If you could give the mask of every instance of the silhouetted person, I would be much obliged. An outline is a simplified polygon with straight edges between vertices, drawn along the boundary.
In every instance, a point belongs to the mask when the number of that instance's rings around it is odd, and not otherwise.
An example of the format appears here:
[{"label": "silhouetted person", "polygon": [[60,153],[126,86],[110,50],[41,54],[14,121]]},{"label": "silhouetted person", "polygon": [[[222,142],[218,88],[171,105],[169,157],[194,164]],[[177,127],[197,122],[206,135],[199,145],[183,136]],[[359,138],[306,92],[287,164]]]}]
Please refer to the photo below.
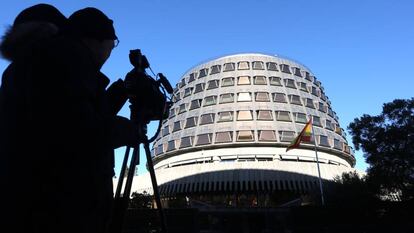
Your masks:
[{"label": "silhouetted person", "polygon": [[1,179],[5,181],[4,187],[7,203],[5,210],[10,211],[7,220],[16,232],[105,232],[108,223],[112,197],[113,149],[120,146],[137,144],[137,137],[133,124],[128,119],[115,116],[126,100],[122,81],[118,81],[106,92],[106,87],[110,80],[99,71],[109,57],[117,39],[113,26],[113,21],[96,8],[86,8],[72,14],[59,35],[42,39],[16,57],[3,75],[3,80],[8,80],[7,85],[3,82],[0,93],[0,155],[2,164]]}]

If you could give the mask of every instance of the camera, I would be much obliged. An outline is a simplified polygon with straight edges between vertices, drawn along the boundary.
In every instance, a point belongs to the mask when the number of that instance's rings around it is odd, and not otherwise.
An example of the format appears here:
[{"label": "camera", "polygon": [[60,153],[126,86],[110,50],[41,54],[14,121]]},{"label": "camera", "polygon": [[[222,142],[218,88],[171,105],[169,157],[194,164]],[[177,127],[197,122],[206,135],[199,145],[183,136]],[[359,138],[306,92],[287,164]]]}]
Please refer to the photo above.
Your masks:
[{"label": "camera", "polygon": [[130,50],[129,58],[130,62],[134,67],[127,75],[125,79],[126,87],[129,99],[131,112],[131,120],[147,123],[153,120],[162,120],[168,118],[169,110],[173,102],[168,101],[166,93],[171,94],[173,93],[173,89],[165,76],[161,72],[156,76],[158,80],[147,74],[145,70],[150,67],[148,60],[141,52],[138,48],[135,50]]}]

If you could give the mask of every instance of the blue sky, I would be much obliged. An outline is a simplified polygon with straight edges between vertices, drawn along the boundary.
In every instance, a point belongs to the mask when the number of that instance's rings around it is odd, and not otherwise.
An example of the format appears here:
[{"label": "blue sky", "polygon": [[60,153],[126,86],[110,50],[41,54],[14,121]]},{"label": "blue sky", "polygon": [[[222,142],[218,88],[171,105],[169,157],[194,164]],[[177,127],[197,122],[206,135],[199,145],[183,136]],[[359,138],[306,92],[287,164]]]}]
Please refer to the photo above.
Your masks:
[{"label": "blue sky", "polygon": [[[43,1],[55,5],[67,16],[79,9],[89,6],[98,7],[114,20],[117,34],[121,42],[102,69],[113,81],[124,76],[131,68],[128,59],[129,49],[140,48],[149,60],[154,71],[164,73],[174,85],[186,70],[197,64],[219,56],[243,52],[261,52],[269,54],[277,54],[297,60],[309,67],[322,83],[331,102],[340,119],[340,124],[345,129],[354,118],[365,114],[379,114],[383,104],[397,98],[409,98],[413,97],[414,37],[414,1],[353,1],[322,1],[228,0],[191,1],[187,0],[109,1],[64,0],[60,1]],[[42,1],[20,1],[5,0],[0,3],[0,31],[2,35],[7,27],[21,10]],[[357,162],[356,169],[365,170],[367,166],[360,151],[356,153]],[[117,149],[116,154],[116,171],[120,167],[124,149]],[[5,60],[0,60],[0,69],[2,73],[8,64]],[[124,107],[120,114],[129,117],[128,108]],[[139,173],[146,172],[144,161],[139,167]],[[352,143],[349,136],[347,142]]]}]

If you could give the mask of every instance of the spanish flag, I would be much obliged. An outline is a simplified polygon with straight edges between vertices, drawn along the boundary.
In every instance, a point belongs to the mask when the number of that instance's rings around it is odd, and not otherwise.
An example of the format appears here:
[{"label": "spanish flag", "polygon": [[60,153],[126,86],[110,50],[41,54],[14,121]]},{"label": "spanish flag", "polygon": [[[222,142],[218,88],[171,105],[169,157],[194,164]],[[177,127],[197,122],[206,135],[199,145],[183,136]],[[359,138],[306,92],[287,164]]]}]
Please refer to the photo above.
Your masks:
[{"label": "spanish flag", "polygon": [[291,143],[288,147],[287,146],[286,152],[292,149],[298,148],[300,144],[300,142],[310,142],[311,140],[311,134],[312,124],[312,120],[310,119],[305,126],[301,132]]}]

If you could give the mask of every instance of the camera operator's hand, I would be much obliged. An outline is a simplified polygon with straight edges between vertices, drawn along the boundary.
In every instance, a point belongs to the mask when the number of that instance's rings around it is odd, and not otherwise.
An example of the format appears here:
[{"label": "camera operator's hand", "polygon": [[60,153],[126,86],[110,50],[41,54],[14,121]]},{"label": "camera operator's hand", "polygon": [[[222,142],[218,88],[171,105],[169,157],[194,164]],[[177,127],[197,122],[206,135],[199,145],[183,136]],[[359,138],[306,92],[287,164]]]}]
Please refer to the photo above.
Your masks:
[{"label": "camera operator's hand", "polygon": [[137,145],[144,139],[140,138],[138,127],[133,122],[128,119],[124,117],[116,116],[114,119],[112,126],[111,133],[111,141],[113,148],[116,148],[124,146],[129,146],[133,147]]}]

